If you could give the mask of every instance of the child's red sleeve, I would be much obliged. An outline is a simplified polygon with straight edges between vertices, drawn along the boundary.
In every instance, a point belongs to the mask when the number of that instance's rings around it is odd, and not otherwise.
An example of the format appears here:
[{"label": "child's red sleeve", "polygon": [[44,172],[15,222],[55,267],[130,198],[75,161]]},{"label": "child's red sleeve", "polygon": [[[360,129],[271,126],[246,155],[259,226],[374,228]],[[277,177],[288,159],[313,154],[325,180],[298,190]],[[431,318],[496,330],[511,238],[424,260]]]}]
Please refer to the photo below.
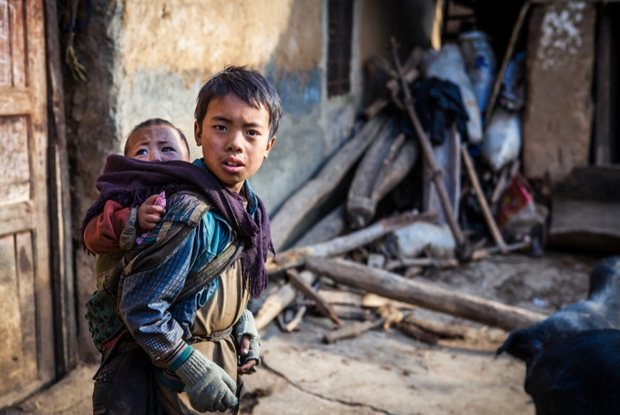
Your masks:
[{"label": "child's red sleeve", "polygon": [[119,240],[131,213],[131,209],[113,201],[107,201],[101,214],[92,219],[87,225],[84,231],[84,242],[88,249],[96,254],[107,254],[115,252],[119,250]]}]

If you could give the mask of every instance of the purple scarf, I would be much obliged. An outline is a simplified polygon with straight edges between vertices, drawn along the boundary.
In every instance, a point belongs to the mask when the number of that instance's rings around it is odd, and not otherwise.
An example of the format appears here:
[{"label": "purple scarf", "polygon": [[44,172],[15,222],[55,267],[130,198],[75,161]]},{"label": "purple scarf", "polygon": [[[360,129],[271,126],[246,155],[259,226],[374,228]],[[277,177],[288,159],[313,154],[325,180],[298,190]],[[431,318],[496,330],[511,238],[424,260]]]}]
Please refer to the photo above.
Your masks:
[{"label": "purple scarf", "polygon": [[244,206],[245,199],[240,195],[222,186],[218,179],[207,169],[182,161],[156,162],[146,162],[118,155],[109,155],[102,175],[97,179],[96,186],[100,193],[98,199],[87,212],[83,220],[81,231],[82,237],[81,241],[84,248],[83,233],[86,226],[91,220],[103,212],[104,205],[110,199],[124,206],[130,207],[139,205],[151,195],[166,190],[167,198],[181,188],[193,188],[203,194],[211,207],[225,219],[238,236],[245,238],[246,244],[241,259],[248,289],[252,298],[258,298],[266,287],[268,279],[264,265],[269,251],[275,254],[271,239],[270,224],[265,207],[260,199],[256,196],[258,206],[253,219]]}]

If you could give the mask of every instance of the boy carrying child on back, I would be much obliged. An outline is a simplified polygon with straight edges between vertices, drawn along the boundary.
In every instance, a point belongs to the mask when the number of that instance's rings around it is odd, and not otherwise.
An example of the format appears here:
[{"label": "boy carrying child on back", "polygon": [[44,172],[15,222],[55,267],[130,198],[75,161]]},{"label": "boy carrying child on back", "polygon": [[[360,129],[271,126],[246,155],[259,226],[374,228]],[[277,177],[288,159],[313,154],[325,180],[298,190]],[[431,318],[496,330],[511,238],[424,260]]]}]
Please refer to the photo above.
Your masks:
[{"label": "boy carrying child on back", "polygon": [[[268,252],[273,251],[267,214],[264,206],[246,181],[258,170],[275,143],[275,134],[282,114],[279,99],[273,87],[256,71],[230,66],[209,80],[199,93],[195,116],[194,134],[198,145],[203,147],[203,158],[191,164],[180,161],[161,163],[142,162],[119,156],[108,156],[104,173],[97,181],[102,194],[95,206],[103,206],[107,200],[115,200],[124,206],[136,205],[148,196],[166,189],[167,205],[159,223],[105,277],[86,307],[95,342],[103,353],[102,364],[95,380],[94,412],[110,414],[191,414],[208,411],[223,411],[237,407],[241,383],[237,374],[251,371],[260,360],[258,356],[259,338],[251,314],[246,308],[248,299],[259,297],[268,282],[264,265]],[[91,220],[101,213],[100,208],[90,213]]]}]

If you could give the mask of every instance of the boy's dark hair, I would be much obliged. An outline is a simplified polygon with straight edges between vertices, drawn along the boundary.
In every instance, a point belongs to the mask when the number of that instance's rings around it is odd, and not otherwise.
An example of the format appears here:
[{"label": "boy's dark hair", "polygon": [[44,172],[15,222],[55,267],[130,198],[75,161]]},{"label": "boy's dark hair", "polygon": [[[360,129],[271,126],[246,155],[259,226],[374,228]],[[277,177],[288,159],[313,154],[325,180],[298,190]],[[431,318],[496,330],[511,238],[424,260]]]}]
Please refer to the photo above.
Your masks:
[{"label": "boy's dark hair", "polygon": [[270,125],[270,138],[274,137],[277,131],[282,115],[282,110],[279,96],[273,87],[260,73],[253,69],[249,69],[244,66],[239,67],[235,66],[228,66],[222,71],[216,74],[203,85],[198,94],[196,107],[194,116],[202,129],[201,124],[206,114],[209,103],[214,99],[222,98],[228,94],[232,93],[247,104],[256,108],[263,106],[269,113]]},{"label": "boy's dark hair", "polygon": [[129,134],[125,144],[124,152],[124,156],[127,156],[128,149],[129,139],[134,133],[144,128],[155,126],[167,126],[177,131],[182,140],[186,147],[189,157],[190,151],[188,142],[185,136],[182,131],[170,122],[164,119],[158,118],[152,118],[144,121],[136,125]]}]

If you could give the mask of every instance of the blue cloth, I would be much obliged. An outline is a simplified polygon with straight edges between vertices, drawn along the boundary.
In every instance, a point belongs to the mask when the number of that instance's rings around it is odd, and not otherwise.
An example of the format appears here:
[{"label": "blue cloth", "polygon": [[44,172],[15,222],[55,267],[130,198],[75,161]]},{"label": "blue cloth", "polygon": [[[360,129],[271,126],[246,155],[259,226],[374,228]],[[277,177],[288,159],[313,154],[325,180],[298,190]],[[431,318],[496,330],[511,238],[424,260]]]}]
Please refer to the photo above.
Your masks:
[{"label": "blue cloth", "polygon": [[[170,365],[174,359],[169,359],[170,355],[180,356],[186,345],[185,341],[192,337],[190,330],[198,311],[217,290],[219,278],[206,286],[192,298],[180,303],[174,302],[184,286],[187,276],[202,269],[205,265],[221,253],[231,240],[233,234],[230,226],[220,215],[210,209],[202,218],[198,225],[175,251],[157,267],[146,270],[133,269],[131,274],[125,277],[119,304],[119,311],[128,329],[139,344],[153,360],[161,360]],[[191,195],[173,195],[167,202],[167,211],[159,225],[146,237],[144,243],[155,240],[165,222],[185,221],[190,216],[185,208]],[[248,212],[254,214],[258,205],[252,189],[246,181],[242,192],[248,200]],[[201,160],[196,160],[195,164],[203,165]]]}]

